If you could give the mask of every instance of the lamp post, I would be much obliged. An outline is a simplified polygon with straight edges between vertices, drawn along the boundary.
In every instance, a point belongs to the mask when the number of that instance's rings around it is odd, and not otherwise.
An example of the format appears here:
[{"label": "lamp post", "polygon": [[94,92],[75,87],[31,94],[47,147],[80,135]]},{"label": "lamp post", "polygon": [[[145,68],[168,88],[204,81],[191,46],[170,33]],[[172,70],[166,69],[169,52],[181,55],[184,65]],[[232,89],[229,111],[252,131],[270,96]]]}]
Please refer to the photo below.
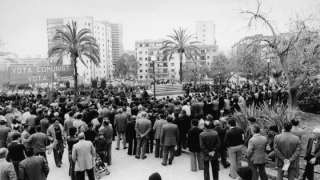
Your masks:
[{"label": "lamp post", "polygon": [[152,57],[151,55],[151,60],[153,63],[153,70],[154,84],[154,98],[156,98],[156,87],[155,86],[156,82],[154,81],[156,81],[155,76],[155,62],[157,59],[157,57],[153,55]]},{"label": "lamp post", "polygon": [[201,86],[201,67],[202,67],[200,63],[199,68],[200,66],[200,70],[199,74],[200,72],[200,78],[199,83]]}]

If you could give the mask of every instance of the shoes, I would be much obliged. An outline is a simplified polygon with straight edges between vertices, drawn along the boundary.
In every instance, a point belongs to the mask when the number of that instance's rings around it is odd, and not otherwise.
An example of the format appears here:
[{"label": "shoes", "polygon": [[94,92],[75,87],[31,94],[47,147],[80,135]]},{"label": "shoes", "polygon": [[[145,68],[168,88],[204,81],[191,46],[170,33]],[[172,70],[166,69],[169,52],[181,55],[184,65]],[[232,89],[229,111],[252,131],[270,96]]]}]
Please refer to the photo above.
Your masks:
[{"label": "shoes", "polygon": [[168,165],[163,163],[163,162],[161,163],[163,166],[167,166]]},{"label": "shoes", "polygon": [[144,156],[143,158],[142,156],[142,159],[146,159],[147,157],[148,156]]},{"label": "shoes", "polygon": [[226,170],[229,166],[230,168],[230,164],[229,163],[224,165],[223,165]]},{"label": "shoes", "polygon": [[140,159],[140,157],[139,156],[135,156],[136,159]]},{"label": "shoes", "polygon": [[111,163],[107,163],[108,166],[111,166]]},{"label": "shoes", "polygon": [[172,161],[168,161],[170,162],[167,164],[172,165]]},{"label": "shoes", "polygon": [[124,149],[127,149],[127,147],[124,147]]},{"label": "shoes", "polygon": [[119,150],[119,148],[114,148],[117,150]]},{"label": "shoes", "polygon": [[57,165],[58,168],[62,168],[61,167],[60,163],[59,165]]},{"label": "shoes", "polygon": [[131,156],[133,155],[128,153],[126,153]]}]

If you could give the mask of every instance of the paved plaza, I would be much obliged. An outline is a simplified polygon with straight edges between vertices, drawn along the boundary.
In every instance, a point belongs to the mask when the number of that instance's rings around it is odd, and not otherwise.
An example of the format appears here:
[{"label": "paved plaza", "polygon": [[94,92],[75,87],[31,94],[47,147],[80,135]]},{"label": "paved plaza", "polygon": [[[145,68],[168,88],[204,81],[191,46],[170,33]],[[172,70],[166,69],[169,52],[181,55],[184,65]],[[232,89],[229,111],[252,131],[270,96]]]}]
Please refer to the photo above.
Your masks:
[{"label": "paved plaza", "polygon": [[[200,180],[204,179],[203,175],[203,171],[191,172],[190,167],[190,160],[189,155],[184,153],[180,156],[175,158],[172,165],[165,166],[161,165],[162,159],[156,158],[154,157],[154,153],[150,154],[146,154],[147,158],[143,160],[141,159],[137,159],[133,156],[127,155],[127,150],[119,149],[121,150],[115,150],[116,141],[114,140],[112,150],[112,165],[107,167],[111,173],[108,176],[104,176],[100,179],[105,180],[125,180],[129,179],[136,180],[148,180],[148,178],[152,173],[157,172],[162,176],[162,180]],[[53,154],[48,155],[48,158],[50,170],[47,180],[66,180],[71,178],[68,175],[68,167],[69,169],[68,155],[66,149],[63,158],[63,163],[61,168],[56,168],[54,161]],[[228,175],[230,169],[225,169],[220,165],[219,179],[224,180],[232,180]],[[211,177],[212,180],[212,174]]]}]

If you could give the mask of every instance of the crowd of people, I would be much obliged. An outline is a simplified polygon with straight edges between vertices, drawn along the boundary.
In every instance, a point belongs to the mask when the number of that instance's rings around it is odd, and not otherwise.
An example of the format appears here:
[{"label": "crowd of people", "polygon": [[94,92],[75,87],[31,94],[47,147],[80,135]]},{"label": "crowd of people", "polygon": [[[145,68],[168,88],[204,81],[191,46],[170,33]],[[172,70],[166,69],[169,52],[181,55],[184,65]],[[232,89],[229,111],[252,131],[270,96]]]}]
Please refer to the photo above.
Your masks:
[{"label": "crowd of people", "polygon": [[[191,93],[187,91],[184,95],[173,98],[169,97],[157,98],[151,97],[143,93],[141,98],[132,93],[130,98],[124,94],[125,88],[98,90],[76,94],[55,92],[50,96],[29,94],[15,95],[15,99],[0,97],[0,179],[46,179],[49,173],[49,169],[46,154],[53,152],[54,162],[57,167],[61,168],[63,155],[68,153],[69,165],[69,175],[72,180],[84,180],[86,171],[89,180],[93,180],[110,173],[107,167],[112,165],[112,151],[122,148],[127,150],[127,155],[143,160],[153,153],[156,158],[160,158],[163,166],[174,165],[174,161],[178,161],[183,149],[188,149],[190,153],[190,171],[203,170],[205,180],[210,180],[210,163],[213,177],[215,180],[219,179],[219,159],[224,168],[229,168],[229,175],[232,179],[257,180],[260,176],[262,180],[268,179],[265,170],[265,154],[274,161],[278,169],[278,180],[283,179],[282,167],[287,165],[288,180],[299,178],[313,180],[313,167],[320,162],[320,129],[315,128],[307,146],[306,158],[307,162],[306,171],[303,175],[299,177],[299,157],[301,149],[300,139],[304,131],[298,128],[299,121],[293,120],[284,124],[284,132],[280,132],[276,126],[272,126],[267,130],[261,129],[256,123],[255,117],[248,118],[250,125],[249,129],[244,130],[236,126],[236,120],[232,115],[236,110],[240,112],[240,107],[253,104],[260,104],[266,101],[271,105],[281,102],[285,102],[285,97],[281,95],[281,90],[277,89],[272,90],[258,89],[255,93],[244,90],[238,91],[224,91],[208,90],[203,93]],[[244,157],[248,159],[248,167],[241,167],[241,161],[244,145],[247,150]],[[116,141],[116,147],[112,148],[112,141]]]}]

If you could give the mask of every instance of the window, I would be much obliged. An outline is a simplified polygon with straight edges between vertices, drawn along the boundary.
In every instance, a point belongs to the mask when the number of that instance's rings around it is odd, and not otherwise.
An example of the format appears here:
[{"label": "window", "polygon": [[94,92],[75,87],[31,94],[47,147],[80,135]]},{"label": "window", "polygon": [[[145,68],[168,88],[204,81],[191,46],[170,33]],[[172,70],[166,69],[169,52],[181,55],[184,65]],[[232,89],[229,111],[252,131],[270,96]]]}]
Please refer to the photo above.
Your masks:
[{"label": "window", "polygon": [[146,62],[145,66],[148,67],[148,64]]},{"label": "window", "polygon": [[206,60],[205,57],[206,56],[201,56],[201,60]]},{"label": "window", "polygon": [[144,45],[140,44],[138,45],[141,47]]},{"label": "window", "polygon": [[139,60],[142,61],[142,58],[140,56]]},{"label": "window", "polygon": [[145,44],[145,47],[149,47],[149,44]]},{"label": "window", "polygon": [[88,23],[88,26],[90,26],[90,23]]},{"label": "window", "polygon": [[142,51],[139,51],[139,54],[142,54]]},{"label": "window", "polygon": [[143,71],[144,70],[140,70],[141,74]]},{"label": "window", "polygon": [[174,63],[171,63],[171,66],[174,66]]},{"label": "window", "polygon": [[146,62],[148,59],[149,58],[145,58]]},{"label": "window", "polygon": [[148,70],[145,71],[148,72]]},{"label": "window", "polygon": [[208,57],[207,55],[207,59],[210,59],[209,55]]},{"label": "window", "polygon": [[145,51],[146,56],[148,53],[148,51]]},{"label": "window", "polygon": [[174,72],[174,69],[171,69],[171,72]]},{"label": "window", "polygon": [[140,79],[143,79],[143,76],[140,76]]},{"label": "window", "polygon": [[205,50],[201,50],[201,53],[205,53]]}]

